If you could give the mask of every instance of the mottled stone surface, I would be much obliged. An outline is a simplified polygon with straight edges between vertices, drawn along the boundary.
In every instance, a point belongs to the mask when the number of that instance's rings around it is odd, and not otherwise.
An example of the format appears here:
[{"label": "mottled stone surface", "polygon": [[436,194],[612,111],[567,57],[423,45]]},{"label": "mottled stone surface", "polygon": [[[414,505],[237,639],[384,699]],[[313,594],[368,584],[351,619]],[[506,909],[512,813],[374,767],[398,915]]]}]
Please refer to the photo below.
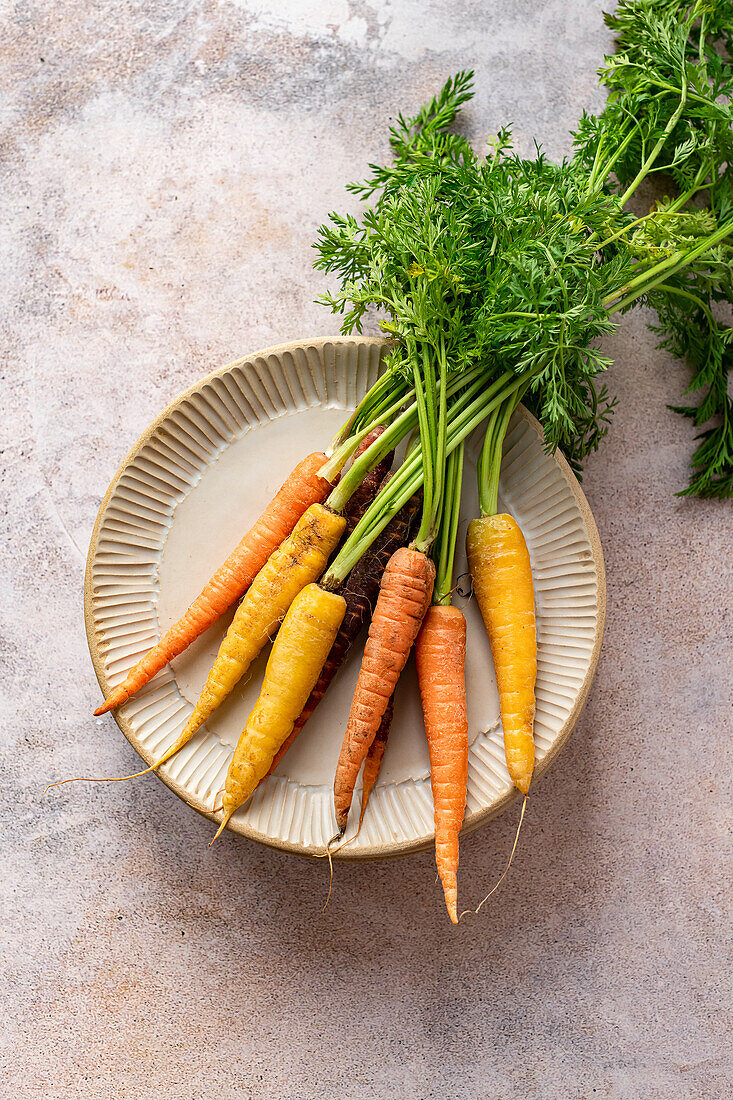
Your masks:
[{"label": "mottled stone surface", "polygon": [[[685,371],[654,348],[642,318],[628,319],[608,345],[617,358],[609,380],[621,399],[613,431],[585,477],[606,553],[609,584],[608,632],[596,684],[572,741],[534,794],[514,869],[480,918],[452,929],[445,916],[430,854],[382,864],[339,867],[330,908],[322,915],[327,870],[228,836],[209,851],[210,828],[153,778],[111,788],[68,786],[41,797],[44,781],[69,774],[130,772],[137,760],[111,720],[89,717],[99,695],[86,648],[82,612],[83,559],[100,499],[122,456],[157,410],[205,371],[242,353],[299,336],[335,332],[333,320],[311,302],[322,284],[309,267],[315,227],[329,209],[346,205],[343,184],[385,153],[387,116],[416,105],[459,66],[476,67],[478,94],[465,119],[476,138],[511,120],[522,149],[535,133],[559,156],[581,105],[599,105],[593,73],[608,42],[597,0],[501,3],[478,0],[100,0],[3,4],[0,324],[4,346],[2,552],[2,1092],[18,1097],[335,1098],[703,1098],[727,1095],[733,1084],[726,1052],[730,952],[725,823],[730,804],[730,509],[672,496],[685,482],[691,431],[664,406],[684,388]],[[464,841],[462,895],[474,903],[497,877],[517,822],[513,813]]]}]

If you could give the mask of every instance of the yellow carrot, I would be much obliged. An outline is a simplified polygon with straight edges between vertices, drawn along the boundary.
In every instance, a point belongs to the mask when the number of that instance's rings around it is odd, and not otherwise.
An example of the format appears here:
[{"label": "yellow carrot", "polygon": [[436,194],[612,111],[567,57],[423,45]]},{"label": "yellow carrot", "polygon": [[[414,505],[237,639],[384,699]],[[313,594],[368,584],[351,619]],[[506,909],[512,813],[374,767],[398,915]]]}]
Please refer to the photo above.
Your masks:
[{"label": "yellow carrot", "polygon": [[276,630],[296,595],[308,584],[320,576],[346,525],[346,520],[321,504],[315,504],[308,509],[297,523],[292,533],[270,557],[253,582],[239,606],[220,648],[198,701],[181,735],[157,763],[161,764],[182,747],[225,700]]},{"label": "yellow carrot", "polygon": [[260,695],[241,734],[228,770],[222,805],[224,817],[214,839],[218,837],[237,808],[247,800],[268,771],[277,752],[289,735],[315,684],[344,617],[346,602],[343,597],[311,583],[295,597],[286,615],[270,654]]},{"label": "yellow carrot", "polygon": [[529,555],[523,535],[515,520],[507,514],[491,514],[472,520],[467,531],[467,552],[474,590],[490,641],[499,694],[506,760],[511,779],[521,792],[527,794],[534,769],[535,753],[533,734],[537,664],[537,649],[533,586]]}]

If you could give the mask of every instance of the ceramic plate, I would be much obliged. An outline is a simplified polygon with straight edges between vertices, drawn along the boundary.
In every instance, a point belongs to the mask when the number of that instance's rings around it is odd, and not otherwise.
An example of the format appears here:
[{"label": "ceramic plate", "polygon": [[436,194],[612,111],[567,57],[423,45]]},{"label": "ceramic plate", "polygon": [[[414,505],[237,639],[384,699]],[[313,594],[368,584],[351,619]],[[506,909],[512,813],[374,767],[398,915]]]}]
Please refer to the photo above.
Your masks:
[{"label": "ceramic plate", "polygon": [[[187,391],[156,419],[123,462],[104,499],[91,540],[85,586],[86,629],[96,672],[104,695],[185,609],[304,454],[326,446],[378,373],[386,342],[379,338],[312,340],[266,350],[219,370]],[[585,700],[598,658],[606,609],[603,563],[596,527],[581,490],[563,458],[545,453],[538,423],[520,407],[509,426],[501,471],[500,507],[516,516],[528,543],[535,583],[539,649],[536,716],[537,776],[541,776],[567,739]],[[231,831],[273,846],[306,855],[321,854],[334,830],[331,787],[362,650],[358,644],[319,708],[277,770],[230,821]],[[420,849],[433,843],[433,825],[428,760],[414,671],[410,663],[398,687],[394,721],[381,773],[358,838],[342,852],[341,858],[383,857]],[[467,683],[470,730],[468,797],[464,829],[469,831],[506,807],[515,796],[504,762],[498,702],[489,645],[474,599],[457,596],[468,621]],[[175,739],[192,709],[231,617],[230,613],[115,714],[118,726],[148,764]],[[160,779],[196,809],[210,818],[216,793],[223,787],[231,752],[259,690],[267,654],[263,655],[246,680],[195,738],[160,771]],[[464,528],[477,511],[475,464],[482,439],[479,434],[468,441],[456,577],[465,571]]]}]

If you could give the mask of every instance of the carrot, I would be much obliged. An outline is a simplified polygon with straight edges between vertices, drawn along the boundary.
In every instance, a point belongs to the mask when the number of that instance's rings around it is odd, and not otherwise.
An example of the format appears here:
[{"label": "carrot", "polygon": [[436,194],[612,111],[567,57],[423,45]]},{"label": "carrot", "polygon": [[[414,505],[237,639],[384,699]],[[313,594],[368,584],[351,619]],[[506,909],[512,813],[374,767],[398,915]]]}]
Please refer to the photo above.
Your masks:
[{"label": "carrot", "polygon": [[219,836],[235,810],[247,800],[268,770],[277,750],[289,733],[309,694],[325,660],[344,615],[346,605],[343,597],[311,583],[300,591],[289,608],[270,654],[261,691],[237,744],[227,775],[222,805],[223,818],[215,837]]},{"label": "carrot", "polygon": [[453,590],[452,581],[459,516],[463,463],[463,443],[447,458],[438,537],[434,548],[436,579],[433,591],[433,604],[427,612],[415,646],[415,656],[430,762],[430,770],[434,809],[436,866],[442,883],[448,913],[453,923],[458,923],[457,898],[457,874],[459,854],[459,835],[465,811],[468,765],[468,729],[465,679],[466,621],[461,611],[451,606]]},{"label": "carrot", "polygon": [[536,760],[533,731],[535,708],[534,690],[537,670],[537,647],[533,587],[529,555],[523,535],[515,520],[507,514],[491,514],[470,521],[467,536],[468,563],[473,577],[473,587],[489,638],[496,674],[507,766],[513,783],[525,795],[528,791]]},{"label": "carrot", "polygon": [[465,812],[468,759],[468,731],[465,680],[466,620],[461,611],[452,606],[432,605],[428,611],[415,645],[415,656],[429,752],[434,809],[436,864],[443,886],[447,908],[453,924],[458,922],[457,903],[457,877],[459,834]]},{"label": "carrot", "polygon": [[361,828],[369,797],[378,777],[385,751],[393,719],[394,701],[394,695],[389,700],[373,742],[368,750],[364,765],[362,776],[362,792],[359,828]]},{"label": "carrot", "polygon": [[523,384],[516,392],[509,394],[491,414],[477,468],[480,516],[469,524],[466,541],[468,561],[473,580],[473,587],[489,638],[496,674],[507,768],[514,784],[526,797],[534,770],[535,752],[533,733],[537,663],[537,646],[533,586],[529,554],[520,528],[512,517],[498,512],[499,477],[504,439],[512,414],[527,387]]},{"label": "carrot", "polygon": [[277,753],[270,770],[273,771],[321,701],[332,680],[344,661],[354,641],[369,617],[379,592],[380,580],[389,559],[398,548],[406,544],[420,504],[420,495],[416,494],[400,511],[366,551],[350,573],[343,586],[342,593],[346,602],[346,611],[340,628],[318,679],[290,735]]},{"label": "carrot", "polygon": [[315,504],[310,507],[297,523],[292,533],[270,557],[255,579],[237,610],[189,720],[178,738],[153,767],[159,766],[185,745],[228,696],[276,630],[296,595],[309,583],[320,576],[344,529],[346,520],[323,505]]},{"label": "carrot", "polygon": [[328,460],[323,452],[314,452],[297,465],[254,524],[220,567],[216,571],[182,617],[163,636],[160,640],[128,673],[124,681],[115,687],[93,714],[100,715],[123,704],[220,617],[247,589],[270,555],[291,532],[298,520],[310,505],[323,501],[332,487],[328,480],[319,476],[319,471]]},{"label": "carrot", "polygon": [[372,620],[337,767],[334,786],[334,805],[338,830],[341,835],[345,831],[357,776],[383,716],[430,602],[436,570],[431,560],[422,551],[402,547],[392,555],[382,576],[379,595]]}]

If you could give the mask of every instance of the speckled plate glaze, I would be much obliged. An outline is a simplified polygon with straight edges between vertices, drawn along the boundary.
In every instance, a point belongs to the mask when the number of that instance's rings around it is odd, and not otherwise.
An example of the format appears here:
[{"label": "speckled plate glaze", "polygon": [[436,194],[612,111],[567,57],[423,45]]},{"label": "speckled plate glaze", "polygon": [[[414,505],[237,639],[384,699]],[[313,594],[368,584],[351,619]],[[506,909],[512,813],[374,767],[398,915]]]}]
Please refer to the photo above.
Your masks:
[{"label": "speckled plate glaze", "polygon": [[[308,452],[325,446],[376,376],[387,343],[379,338],[311,340],[268,349],[220,369],[184,393],[153,422],[124,461],[102,503],[90,544],[85,585],[86,626],[94,668],[105,695],[185,608],[263,508],[296,463]],[[564,458],[544,452],[540,427],[527,411],[519,408],[507,433],[500,483],[500,506],[517,517],[528,543],[535,584],[539,647],[536,720],[537,776],[541,776],[569,736],[585,700],[597,664],[605,616],[605,585],[602,555],[596,527],[586,501]],[[251,839],[303,855],[320,855],[334,831],[331,785],[362,649],[358,645],[320,707],[277,770],[231,820],[229,829]],[[380,858],[418,850],[432,844],[433,826],[428,761],[414,671],[409,664],[398,689],[394,722],[379,780],[372,794],[362,831],[338,858]],[[468,620],[469,777],[465,832],[507,808],[516,796],[505,767],[496,687],[488,642],[474,600],[456,597]],[[232,615],[228,615],[115,714],[118,726],[148,764],[174,740],[190,713]],[[222,789],[232,750],[259,689],[267,654],[263,654],[247,679],[200,733],[159,772],[162,781],[211,821],[215,795]],[[478,510],[474,471],[481,440],[479,435],[468,441],[456,575],[465,572],[464,528]]]}]

